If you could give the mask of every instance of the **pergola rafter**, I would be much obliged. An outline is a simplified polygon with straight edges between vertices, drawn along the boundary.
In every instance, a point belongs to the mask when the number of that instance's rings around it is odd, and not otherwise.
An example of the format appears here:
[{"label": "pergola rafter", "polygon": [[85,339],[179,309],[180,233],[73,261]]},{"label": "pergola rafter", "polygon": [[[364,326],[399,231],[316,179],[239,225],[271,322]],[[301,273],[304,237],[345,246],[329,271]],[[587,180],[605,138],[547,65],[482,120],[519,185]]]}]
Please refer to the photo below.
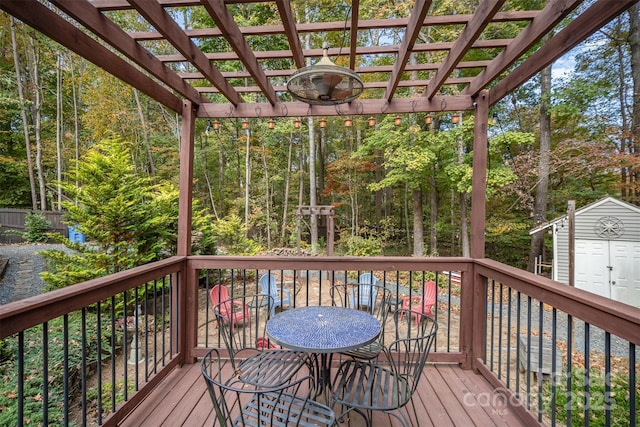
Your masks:
[{"label": "pergola rafter", "polygon": [[[48,36],[176,112],[182,112],[182,99],[190,101],[198,117],[222,118],[268,116],[365,114],[397,114],[411,112],[434,112],[472,109],[480,91],[487,90],[490,106],[638,1],[636,0],[556,0],[547,2],[541,10],[515,10],[506,0],[478,0],[473,14],[455,14],[437,9],[438,3],[431,0],[417,0],[406,16],[384,15],[379,11],[363,10],[358,0],[353,0],[344,21],[295,22],[314,3],[302,0],[53,0],[43,3],[36,0],[2,0],[0,8]],[[297,69],[312,63],[322,56],[322,42],[330,32],[344,33],[348,46],[330,46],[328,53],[331,57],[348,56],[346,64],[360,74],[364,82],[364,92],[359,99],[340,107],[310,106],[293,100],[284,87],[285,80]],[[252,8],[252,4],[270,5],[276,13],[268,25],[247,26],[237,23],[228,6]],[[208,28],[187,28],[172,10],[178,7],[199,9],[210,15],[213,25]],[[114,11],[136,11],[148,25],[148,31],[123,27],[110,17]],[[365,31],[392,30],[399,32],[398,43],[386,39],[379,45],[373,45],[364,37]],[[258,48],[251,38],[281,37],[287,46],[280,49]],[[224,51],[206,51],[205,38],[225,40],[216,46],[230,46]],[[517,31],[512,38],[493,38],[502,23]],[[311,35],[312,44],[303,49],[300,37]],[[458,34],[457,39],[436,38],[438,34]],[[168,45],[175,47],[175,53],[168,53],[161,48]],[[429,31],[429,43],[418,42]]]}]

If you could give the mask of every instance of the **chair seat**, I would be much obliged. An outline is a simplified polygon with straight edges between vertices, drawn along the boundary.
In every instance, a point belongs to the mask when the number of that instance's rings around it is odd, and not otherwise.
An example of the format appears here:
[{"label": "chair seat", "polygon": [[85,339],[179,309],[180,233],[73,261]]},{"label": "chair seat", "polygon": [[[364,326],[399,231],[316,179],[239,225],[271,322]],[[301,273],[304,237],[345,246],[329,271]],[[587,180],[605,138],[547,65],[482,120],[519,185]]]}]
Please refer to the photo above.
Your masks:
[{"label": "chair seat", "polygon": [[383,411],[397,409],[405,405],[411,399],[411,390],[405,378],[396,374],[392,370],[377,364],[356,360],[349,360],[341,364],[334,381],[332,395],[335,402],[353,408],[364,410],[379,410]]},{"label": "chair seat", "polygon": [[380,342],[376,341],[358,348],[354,350],[343,352],[341,354],[358,359],[369,360],[377,358],[382,351],[383,351],[384,347]]},{"label": "chair seat", "polygon": [[297,426],[332,426],[335,422],[335,415],[331,408],[312,400],[286,393],[263,393],[254,395],[250,401],[244,407],[241,414],[234,422],[234,426]]},{"label": "chair seat", "polygon": [[[309,365],[307,354],[292,351],[275,349],[276,350],[265,350],[254,354],[240,361],[236,368],[235,374],[240,381],[254,385],[258,385],[264,387],[272,387],[286,384],[296,373],[305,364]],[[242,350],[235,355],[239,358],[243,357]]]}]

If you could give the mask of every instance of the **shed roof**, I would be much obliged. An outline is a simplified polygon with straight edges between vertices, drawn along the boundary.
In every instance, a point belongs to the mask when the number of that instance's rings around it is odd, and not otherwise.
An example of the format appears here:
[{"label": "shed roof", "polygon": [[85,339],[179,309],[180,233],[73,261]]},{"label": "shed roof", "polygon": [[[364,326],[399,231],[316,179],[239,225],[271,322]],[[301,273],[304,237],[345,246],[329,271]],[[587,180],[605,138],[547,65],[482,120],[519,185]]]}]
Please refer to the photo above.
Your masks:
[{"label": "shed roof", "polygon": [[[613,203],[618,205],[623,208],[630,210],[640,215],[640,207],[634,205],[615,198],[611,196],[608,196],[589,204],[575,211],[575,215],[578,216],[586,213],[601,206],[606,203]],[[530,230],[529,233],[531,235],[544,230],[556,224],[562,223],[567,220],[567,215],[565,214]]]}]

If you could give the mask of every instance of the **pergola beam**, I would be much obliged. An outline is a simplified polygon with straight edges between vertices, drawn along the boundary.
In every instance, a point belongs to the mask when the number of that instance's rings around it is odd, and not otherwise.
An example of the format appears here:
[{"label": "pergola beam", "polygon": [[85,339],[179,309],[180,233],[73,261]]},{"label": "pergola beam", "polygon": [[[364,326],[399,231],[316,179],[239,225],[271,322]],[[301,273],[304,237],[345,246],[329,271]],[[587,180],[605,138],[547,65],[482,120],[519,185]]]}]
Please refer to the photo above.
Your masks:
[{"label": "pergola beam", "polygon": [[58,8],[84,26],[89,29],[138,65],[160,80],[166,82],[169,87],[191,102],[198,104],[204,102],[201,96],[193,87],[189,85],[148,51],[137,43],[112,21],[108,19],[89,3],[75,0],[51,0]]},{"label": "pergola beam", "polygon": [[582,2],[582,0],[555,0],[547,3],[546,7],[531,22],[524,31],[520,32],[518,36],[495,58],[491,65],[479,74],[474,81],[463,93],[473,96],[476,96],[483,89],[530,49],[535,43],[542,39],[543,36],[553,29],[556,25]]},{"label": "pergola beam", "polygon": [[413,98],[395,98],[389,103],[380,99],[366,99],[354,101],[350,103],[333,106],[327,106],[315,105],[311,106],[298,102],[287,102],[274,105],[267,103],[258,103],[254,104],[244,103],[234,107],[230,105],[209,103],[201,105],[197,112],[198,118],[236,118],[279,117],[362,115],[417,113],[421,112],[430,113],[450,111],[459,111],[470,110],[474,108],[474,100],[469,96],[452,95],[444,97],[438,96],[428,99],[423,97]]},{"label": "pergola beam", "polygon": [[[376,20],[358,20],[357,25],[359,30],[402,28],[407,26],[409,18],[389,18]],[[467,25],[474,15],[468,14],[460,14],[458,15],[426,16],[422,27],[453,25]],[[309,33],[321,30],[326,31],[345,31],[345,22],[341,21],[332,21],[321,23],[296,23],[292,33]],[[286,34],[289,24],[275,25],[243,26],[239,27],[244,36]],[[504,22],[530,21],[540,12],[536,11],[514,11],[512,12],[500,12],[495,15],[491,22],[497,23]],[[191,38],[216,37],[222,36],[222,31],[217,28],[205,28],[201,29],[188,29],[184,32]],[[137,31],[128,33],[133,39],[149,41],[163,39],[162,34],[152,31]],[[348,31],[353,31],[354,25],[351,21],[346,27]],[[99,10],[105,10],[93,2],[92,4]],[[277,3],[282,0],[275,0]]]},{"label": "pergola beam", "polygon": [[357,39],[359,24],[359,0],[352,0],[351,20],[350,37],[350,53],[349,68],[353,71],[356,67],[356,61]]},{"label": "pergola beam", "polygon": [[635,4],[638,0],[619,0],[615,1],[605,0],[599,0],[552,38],[501,81],[490,91],[489,102],[493,105],[519,86],[550,64],[590,36],[599,28]]},{"label": "pergola beam", "polygon": [[416,0],[408,23],[404,37],[401,43],[395,65],[393,71],[383,98],[388,102],[392,100],[405,67],[412,52],[416,41],[429,8],[431,4],[431,0]]},{"label": "pergola beam", "polygon": [[[413,80],[409,81],[401,81],[397,87],[416,87],[427,86],[430,84],[430,80]],[[452,78],[448,79],[443,83],[446,85],[468,85],[473,79],[473,77],[462,77],[458,78]],[[382,81],[378,81],[374,82],[364,82],[364,89],[382,89],[386,88],[387,83]],[[260,93],[261,89],[256,86],[246,86],[242,87],[236,86],[235,89],[240,93]],[[219,93],[219,89],[212,87],[198,87],[197,90],[201,93]],[[273,88],[277,91],[286,91],[286,86],[276,86]]]},{"label": "pergola beam", "polygon": [[[204,0],[204,6],[222,32],[224,36],[259,87],[266,98],[271,104],[275,104],[278,99],[276,92],[264,73],[256,57],[227,8],[223,0]],[[227,82],[220,73],[220,78]]]},{"label": "pergola beam", "polygon": [[165,88],[113,53],[83,32],[36,0],[1,0],[0,8],[48,37],[64,46],[133,87],[145,93],[153,99],[170,109],[177,112],[181,111],[181,100]]},{"label": "pergola beam", "polygon": [[283,29],[290,45],[294,62],[297,68],[303,68],[305,65],[305,60],[300,42],[298,30],[297,30],[294,17],[290,6],[290,2],[283,0],[276,0],[276,4],[283,24]]},{"label": "pergola beam", "polygon": [[430,99],[436,94],[454,69],[464,56],[471,48],[473,44],[479,37],[490,22],[492,17],[498,12],[506,0],[484,0],[478,7],[473,17],[465,27],[447,56],[435,74],[430,84],[422,95]]},{"label": "pergola beam", "polygon": [[175,21],[164,9],[157,0],[129,0],[139,13],[152,25],[185,57],[192,58],[193,64],[212,84],[218,88],[221,92],[234,106],[244,102],[240,96],[221,74],[219,70],[212,65],[202,52],[189,38]]},{"label": "pergola beam", "polygon": [[[393,69],[393,65],[376,66],[356,67],[355,71],[360,74],[375,73],[390,73]],[[437,70],[441,64],[437,63],[428,63],[426,64],[408,64],[404,71],[430,71]],[[491,61],[475,61],[461,62],[457,64],[457,68],[485,68]],[[266,77],[287,77],[292,75],[296,70],[265,70]],[[222,72],[223,76],[228,79],[245,78],[250,78],[251,76],[247,71],[231,71],[229,72]],[[200,73],[197,72],[193,73],[177,73],[179,77],[186,80],[195,80],[202,79],[205,77]],[[402,86],[403,82],[399,84]]]},{"label": "pergola beam", "polygon": [[[386,46],[362,46],[356,48],[356,55],[372,55],[397,54],[399,50],[398,45],[392,45]],[[427,52],[446,51],[454,48],[454,42],[444,42],[440,43],[426,43],[413,45],[413,52]],[[506,39],[494,39],[492,40],[477,40],[471,47],[474,49],[487,49],[504,48],[509,45],[510,40]],[[292,58],[293,54],[290,50],[282,50],[278,51],[260,51],[254,52],[258,59],[283,59]],[[218,53],[209,53],[205,54],[206,58],[213,61],[220,61],[239,60],[238,55],[234,52],[220,52]],[[158,58],[163,62],[186,62],[184,55],[177,54],[175,55],[159,55]],[[323,54],[323,49],[319,48],[317,49],[308,49],[303,51],[305,57],[321,57]],[[337,56],[341,53],[339,48],[331,48],[327,50],[329,56]],[[405,68],[410,65],[405,65]]]}]

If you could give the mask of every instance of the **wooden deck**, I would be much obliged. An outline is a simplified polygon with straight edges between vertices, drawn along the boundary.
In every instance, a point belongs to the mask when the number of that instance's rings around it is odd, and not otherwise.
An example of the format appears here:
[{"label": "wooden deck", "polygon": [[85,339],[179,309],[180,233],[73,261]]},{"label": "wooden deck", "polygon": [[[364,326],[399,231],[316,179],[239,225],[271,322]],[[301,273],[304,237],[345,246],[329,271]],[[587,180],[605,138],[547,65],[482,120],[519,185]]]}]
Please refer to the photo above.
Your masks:
[{"label": "wooden deck", "polygon": [[[505,403],[503,398],[492,390],[489,384],[483,377],[468,370],[462,370],[457,365],[445,364],[431,364],[426,366],[414,400],[418,412],[419,422],[414,419],[413,412],[409,410],[409,416],[414,426],[499,426],[510,427],[527,425]],[[144,400],[120,425],[129,427],[190,426],[213,426],[213,414],[212,405],[200,372],[200,363],[178,368],[164,380],[149,397]],[[373,426],[397,426],[401,424],[396,419],[387,415],[376,413],[373,422]],[[364,425],[363,419],[353,414],[348,425],[358,427]],[[339,414],[339,407],[334,409]]]}]

